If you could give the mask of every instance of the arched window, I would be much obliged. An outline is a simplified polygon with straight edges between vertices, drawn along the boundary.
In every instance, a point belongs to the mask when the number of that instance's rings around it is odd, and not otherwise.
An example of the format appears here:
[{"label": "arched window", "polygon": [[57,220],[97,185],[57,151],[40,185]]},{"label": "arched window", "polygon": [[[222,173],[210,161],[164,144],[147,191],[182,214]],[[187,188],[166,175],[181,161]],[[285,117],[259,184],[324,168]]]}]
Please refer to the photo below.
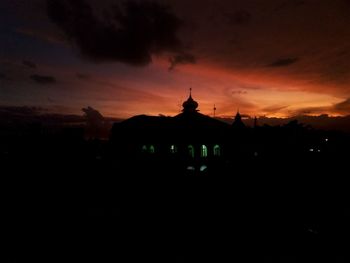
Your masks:
[{"label": "arched window", "polygon": [[215,156],[220,156],[221,154],[221,150],[219,145],[215,145],[213,148],[214,157]]},{"label": "arched window", "polygon": [[207,157],[207,147],[204,145],[202,145],[201,148],[201,157]]},{"label": "arched window", "polygon": [[188,153],[190,157],[194,158],[194,153],[195,155],[194,151],[194,147],[191,145],[189,145],[188,148]]},{"label": "arched window", "polygon": [[151,154],[155,153],[155,147],[152,145],[150,145],[149,149],[149,153],[151,153]]},{"label": "arched window", "polygon": [[142,151],[143,153],[147,152],[147,146],[145,145],[142,146]]},{"label": "arched window", "polygon": [[170,148],[170,152],[174,154],[175,153],[177,153],[177,149],[176,145],[171,145]]}]

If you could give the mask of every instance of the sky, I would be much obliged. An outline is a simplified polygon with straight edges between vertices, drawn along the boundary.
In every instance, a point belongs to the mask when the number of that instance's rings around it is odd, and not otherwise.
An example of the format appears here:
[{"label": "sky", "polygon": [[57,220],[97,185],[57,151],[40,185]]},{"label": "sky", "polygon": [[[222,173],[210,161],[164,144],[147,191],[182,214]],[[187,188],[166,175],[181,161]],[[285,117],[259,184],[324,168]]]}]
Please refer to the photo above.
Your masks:
[{"label": "sky", "polygon": [[285,117],[300,115],[319,115],[344,116],[350,114],[350,0],[344,0],[186,0],[140,1],[94,0],[0,0],[0,106],[31,106],[42,111],[69,114],[80,114],[82,108],[89,106],[97,109],[105,116],[125,118],[140,114],[156,115],[160,114],[173,116],[180,112],[191,87],[193,97],[199,104],[199,112],[212,116],[215,103],[216,116],[228,117],[235,115],[238,109],[242,114],[252,116]]}]

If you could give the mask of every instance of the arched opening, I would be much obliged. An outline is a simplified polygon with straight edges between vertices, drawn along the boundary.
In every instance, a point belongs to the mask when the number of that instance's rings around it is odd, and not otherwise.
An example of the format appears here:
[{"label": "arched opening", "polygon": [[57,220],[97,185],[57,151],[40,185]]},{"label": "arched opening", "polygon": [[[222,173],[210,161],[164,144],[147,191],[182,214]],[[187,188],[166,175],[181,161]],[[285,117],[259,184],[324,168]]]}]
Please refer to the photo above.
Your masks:
[{"label": "arched opening", "polygon": [[170,151],[172,154],[177,153],[177,149],[176,145],[171,145],[170,147]]},{"label": "arched opening", "polygon": [[213,148],[214,157],[215,156],[220,156],[221,154],[221,150],[219,145],[215,145]]},{"label": "arched opening", "polygon": [[201,148],[201,157],[207,157],[207,147],[204,145],[202,145]]},{"label": "arched opening", "polygon": [[143,153],[147,152],[147,146],[145,145],[142,146],[142,151]]},{"label": "arched opening", "polygon": [[188,155],[193,158],[194,158],[194,153],[195,155],[194,151],[194,147],[191,145],[189,145],[188,148]]},{"label": "arched opening", "polygon": [[155,147],[152,145],[150,145],[149,149],[149,153],[151,153],[151,154],[155,153]]}]

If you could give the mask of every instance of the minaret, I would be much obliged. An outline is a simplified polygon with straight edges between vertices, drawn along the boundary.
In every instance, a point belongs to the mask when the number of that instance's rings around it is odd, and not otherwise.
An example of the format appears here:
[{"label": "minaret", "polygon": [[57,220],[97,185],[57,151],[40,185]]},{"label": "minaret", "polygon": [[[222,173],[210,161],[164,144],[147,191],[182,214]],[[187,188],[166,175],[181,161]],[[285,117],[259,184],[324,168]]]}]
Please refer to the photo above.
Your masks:
[{"label": "minaret", "polygon": [[214,103],[213,112],[213,116],[215,119],[216,108]]},{"label": "minaret", "polygon": [[239,129],[244,128],[246,127],[244,123],[242,121],[241,116],[239,112],[239,109],[238,109],[233,123],[232,126],[234,128]]},{"label": "minaret", "polygon": [[258,125],[257,124],[257,117],[255,115],[254,122],[254,127],[255,129]]},{"label": "minaret", "polygon": [[235,118],[235,123],[236,121],[239,122],[241,121],[241,116],[239,112],[239,108],[238,108]]}]

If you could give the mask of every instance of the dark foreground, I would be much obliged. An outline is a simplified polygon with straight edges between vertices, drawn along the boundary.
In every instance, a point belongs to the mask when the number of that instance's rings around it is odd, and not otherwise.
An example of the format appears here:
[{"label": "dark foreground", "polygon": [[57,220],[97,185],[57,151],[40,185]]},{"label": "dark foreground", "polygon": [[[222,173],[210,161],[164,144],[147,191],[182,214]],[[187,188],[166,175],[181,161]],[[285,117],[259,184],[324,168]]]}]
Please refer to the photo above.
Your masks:
[{"label": "dark foreground", "polygon": [[235,164],[227,164],[203,174],[191,173],[164,162],[160,163],[155,160],[122,162],[103,156],[91,156],[72,151],[41,154],[27,154],[25,152],[12,156],[4,155],[1,176],[1,259],[7,262],[171,262],[349,262],[350,217],[347,163],[347,156],[329,155],[308,159],[304,156],[293,155],[264,158],[257,160],[235,159]]}]

